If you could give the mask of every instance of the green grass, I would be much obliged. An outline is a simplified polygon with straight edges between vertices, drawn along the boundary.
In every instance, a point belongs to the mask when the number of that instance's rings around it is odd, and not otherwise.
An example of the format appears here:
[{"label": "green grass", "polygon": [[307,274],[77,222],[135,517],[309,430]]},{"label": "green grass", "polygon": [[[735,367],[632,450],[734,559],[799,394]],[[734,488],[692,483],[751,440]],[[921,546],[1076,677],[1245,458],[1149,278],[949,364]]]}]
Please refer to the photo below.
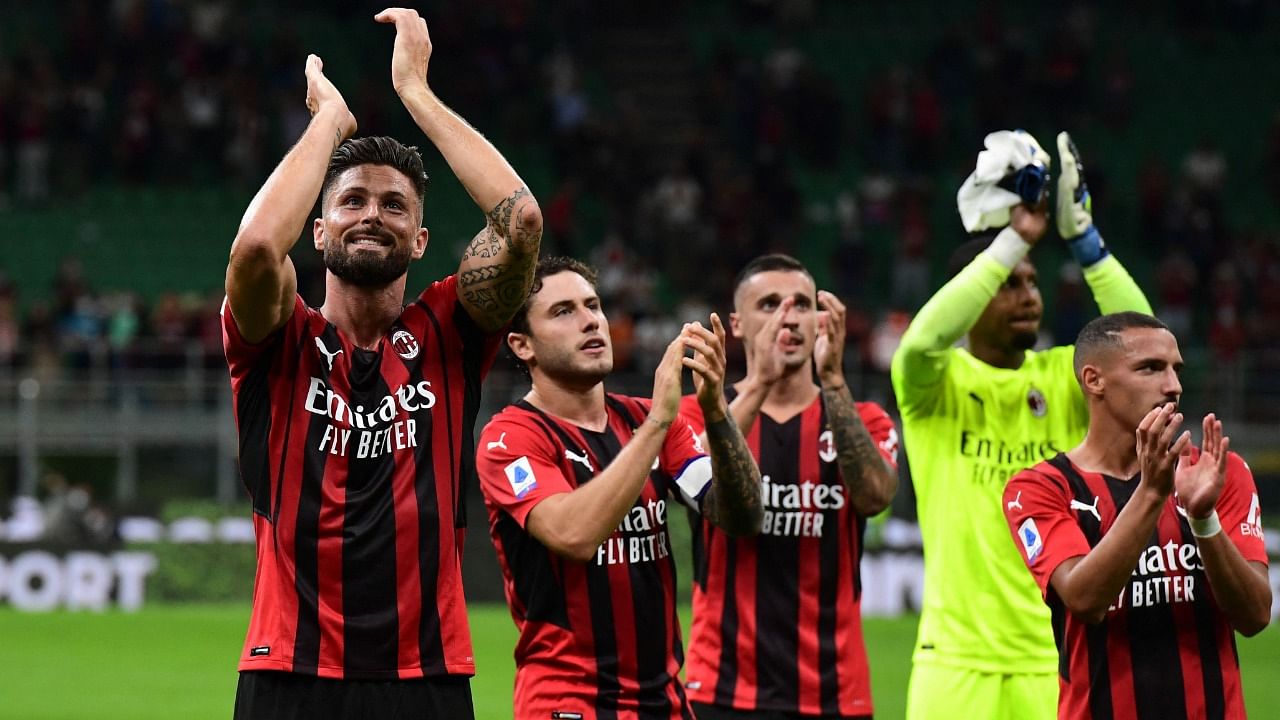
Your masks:
[{"label": "green grass", "polygon": [[[225,719],[231,715],[236,679],[235,667],[248,617],[248,608],[240,605],[154,606],[134,615],[117,612],[26,614],[0,608],[0,718],[19,720],[146,720],[150,718]],[[479,605],[472,607],[471,617],[479,673],[472,686],[479,720],[510,718],[515,632],[505,606]],[[865,626],[878,718],[892,720],[902,717],[915,617],[867,620]],[[1280,705],[1280,630],[1272,626],[1257,638],[1239,641],[1247,703],[1255,717],[1263,717]]]}]

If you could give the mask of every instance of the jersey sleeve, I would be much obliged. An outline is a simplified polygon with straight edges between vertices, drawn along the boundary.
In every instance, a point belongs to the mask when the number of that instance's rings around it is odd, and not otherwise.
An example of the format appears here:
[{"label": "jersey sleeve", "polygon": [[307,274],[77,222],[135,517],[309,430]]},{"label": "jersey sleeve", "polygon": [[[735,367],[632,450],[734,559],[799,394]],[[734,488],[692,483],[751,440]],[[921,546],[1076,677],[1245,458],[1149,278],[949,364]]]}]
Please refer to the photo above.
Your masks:
[{"label": "jersey sleeve", "polygon": [[[700,511],[702,499],[710,488],[713,479],[711,462],[702,444],[699,431],[694,419],[681,410],[677,415],[666,435],[658,458],[659,468],[672,479],[677,496],[683,504]],[[699,412],[698,421],[702,418]]]},{"label": "jersey sleeve", "polygon": [[1260,503],[1255,482],[1249,467],[1242,457],[1232,451],[1228,456],[1227,475],[1223,491],[1216,505],[1222,528],[1246,560],[1267,564],[1268,560],[1262,528]]},{"label": "jersey sleeve", "polygon": [[1083,270],[1084,277],[1102,314],[1109,314],[1125,311],[1134,311],[1150,315],[1154,313],[1150,304],[1140,288],[1125,268],[1113,254]]},{"label": "jersey sleeve", "polygon": [[679,408],[679,412],[685,416],[698,434],[705,432],[705,424],[700,405],[698,403],[696,395],[690,394],[682,397]]},{"label": "jersey sleeve", "polygon": [[931,297],[911,321],[892,360],[891,379],[898,402],[904,413],[926,404],[939,394],[931,391],[943,380],[951,355],[951,346],[970,329],[1007,279],[1011,270],[983,251]]},{"label": "jersey sleeve", "polygon": [[558,464],[554,448],[550,440],[533,428],[514,419],[496,418],[482,430],[477,447],[477,468],[482,492],[487,502],[510,515],[523,528],[529,513],[539,502],[555,494],[570,492],[574,489],[564,475]]},{"label": "jersey sleeve", "polygon": [[871,402],[857,403],[857,408],[863,423],[881,455],[891,467],[896,470],[900,443],[899,434],[891,418],[878,404]]},{"label": "jersey sleeve", "polygon": [[282,348],[281,341],[296,343],[306,319],[306,307],[301,295],[295,295],[293,311],[284,326],[257,342],[252,343],[244,339],[234,318],[228,299],[224,297],[220,312],[224,351],[232,377],[238,377],[244,374],[268,353],[277,352]]},{"label": "jersey sleeve", "polygon": [[1007,521],[1015,543],[1041,591],[1043,597],[1048,597],[1052,575],[1059,565],[1067,559],[1087,555],[1091,548],[1070,509],[1070,498],[1066,488],[1042,465],[1020,471],[1007,483],[1002,500]]},{"label": "jersey sleeve", "polygon": [[478,371],[480,379],[485,377],[494,364],[505,333],[502,329],[488,334],[473,320],[457,296],[457,275],[453,274],[432,283],[418,296],[418,302],[427,307],[433,316],[441,321],[449,323],[460,346],[464,357],[464,368]]}]

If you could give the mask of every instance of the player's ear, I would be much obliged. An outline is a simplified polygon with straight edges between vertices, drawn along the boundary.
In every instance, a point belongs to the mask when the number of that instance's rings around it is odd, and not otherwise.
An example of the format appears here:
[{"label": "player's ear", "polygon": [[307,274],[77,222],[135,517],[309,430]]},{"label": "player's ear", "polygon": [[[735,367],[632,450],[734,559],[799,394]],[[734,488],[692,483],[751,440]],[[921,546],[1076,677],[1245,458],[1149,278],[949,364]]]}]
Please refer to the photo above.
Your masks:
[{"label": "player's ear", "polygon": [[414,247],[412,257],[415,260],[420,259],[423,255],[428,244],[429,232],[427,228],[423,227],[419,227],[414,238]]},{"label": "player's ear", "polygon": [[324,247],[324,218],[318,217],[313,220],[313,244],[316,250],[323,251]]},{"label": "player's ear", "polygon": [[1105,378],[1097,366],[1090,364],[1086,364],[1081,368],[1080,375],[1080,382],[1082,389],[1087,396],[1090,395],[1103,396],[1105,388]]},{"label": "player's ear", "polygon": [[740,326],[740,315],[736,312],[730,312],[729,317],[729,327],[731,336],[735,338],[742,338],[742,334]]},{"label": "player's ear", "polygon": [[534,358],[534,352],[530,340],[530,336],[522,333],[510,332],[506,338],[507,345],[513,354],[521,361],[527,364]]}]

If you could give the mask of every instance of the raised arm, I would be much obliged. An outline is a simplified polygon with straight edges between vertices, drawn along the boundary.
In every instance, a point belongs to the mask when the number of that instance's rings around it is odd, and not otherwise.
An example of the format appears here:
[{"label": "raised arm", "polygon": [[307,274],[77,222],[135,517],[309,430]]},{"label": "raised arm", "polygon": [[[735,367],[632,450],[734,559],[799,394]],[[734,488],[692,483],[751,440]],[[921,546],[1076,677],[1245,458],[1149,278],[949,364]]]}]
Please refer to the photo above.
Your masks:
[{"label": "raised arm", "polygon": [[540,247],[543,220],[537,202],[517,174],[492,144],[436,97],[427,84],[427,69],[432,47],[425,21],[413,10],[392,7],[374,16],[376,21],[396,25],[392,67],[393,87],[421,130],[438,149],[469,194],[486,215],[486,225],[467,246],[458,269],[458,297],[470,316],[485,330],[497,330],[511,318],[527,296]]},{"label": "raised arm", "polygon": [[1000,232],[988,247],[930,298],[911,321],[893,358],[892,369],[896,387],[901,383],[911,387],[927,388],[933,386],[942,378],[949,360],[948,349],[972,328],[1013,270],[1046,231],[1047,216],[1045,210],[1018,205],[1012,209],[1010,225]]},{"label": "raised arm", "polygon": [[307,86],[306,104],[312,115],[311,121],[296,145],[289,151],[252,200],[243,217],[231,250],[225,278],[225,287],[229,306],[241,336],[248,342],[257,342],[284,325],[292,313],[297,282],[294,267],[287,254],[301,235],[321,188],[328,163],[335,149],[356,131],[356,122],[340,93],[323,73],[323,64],[318,56],[309,55],[305,67]]},{"label": "raised arm", "polygon": [[830,292],[818,291],[818,302],[823,314],[814,353],[823,399],[837,454],[837,459],[843,480],[850,494],[852,506],[859,515],[866,517],[876,514],[889,505],[897,489],[898,479],[896,471],[885,461],[862,420],[846,382],[843,370],[843,354],[846,330],[846,306]]},{"label": "raised arm", "polygon": [[696,394],[704,419],[708,454],[711,460],[713,481],[702,502],[701,511],[704,517],[731,536],[746,536],[758,533],[763,523],[762,485],[759,469],[747,445],[739,426],[730,415],[723,391],[723,381],[725,365],[724,328],[717,314],[710,315],[711,330],[706,329],[696,322],[686,327],[689,348],[693,350],[693,356],[683,358],[683,364],[692,370]]},{"label": "raised arm", "polygon": [[602,543],[615,529],[634,505],[642,490],[678,410],[684,337],[680,336],[669,345],[655,373],[654,401],[648,416],[610,464],[590,481],[569,492],[551,496],[537,504],[527,515],[526,528],[533,537],[557,554],[583,562],[589,561]]},{"label": "raised arm", "polygon": [[1057,141],[1061,168],[1056,195],[1056,220],[1060,236],[1065,240],[1072,254],[1083,269],[1083,274],[1103,315],[1129,310],[1153,315],[1151,306],[1143,293],[1126,270],[1110,252],[1093,222],[1092,215],[1092,199],[1084,175],[1084,166],[1076,146],[1067,132],[1060,132]]}]

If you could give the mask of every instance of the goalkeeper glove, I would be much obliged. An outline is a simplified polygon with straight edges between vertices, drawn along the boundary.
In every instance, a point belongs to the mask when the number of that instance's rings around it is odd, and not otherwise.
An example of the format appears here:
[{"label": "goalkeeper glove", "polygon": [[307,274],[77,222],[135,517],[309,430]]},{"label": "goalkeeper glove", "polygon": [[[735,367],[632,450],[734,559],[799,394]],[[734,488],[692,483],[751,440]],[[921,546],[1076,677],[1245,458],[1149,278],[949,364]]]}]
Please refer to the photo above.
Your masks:
[{"label": "goalkeeper glove", "polygon": [[1056,221],[1060,236],[1066,240],[1073,255],[1082,267],[1088,267],[1100,261],[1108,255],[1109,251],[1093,223],[1091,197],[1084,178],[1084,169],[1077,148],[1066,131],[1058,133],[1057,142],[1061,166],[1058,181],[1056,203]]}]

